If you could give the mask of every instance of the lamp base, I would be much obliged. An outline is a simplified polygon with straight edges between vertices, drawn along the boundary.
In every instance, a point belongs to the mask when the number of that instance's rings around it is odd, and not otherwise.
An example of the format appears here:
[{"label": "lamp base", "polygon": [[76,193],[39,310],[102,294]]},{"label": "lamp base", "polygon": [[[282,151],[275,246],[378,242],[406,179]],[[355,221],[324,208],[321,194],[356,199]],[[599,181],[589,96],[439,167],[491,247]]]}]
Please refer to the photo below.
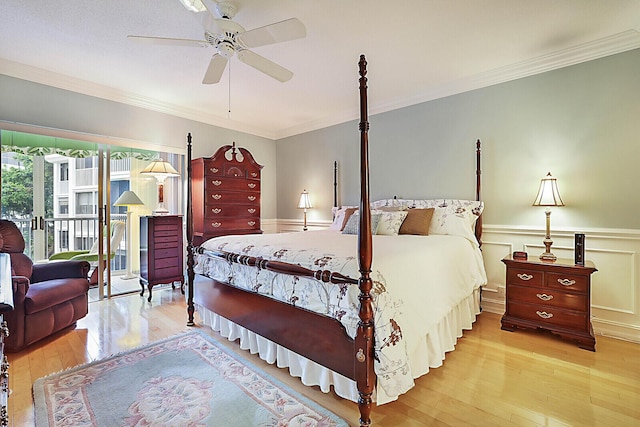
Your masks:
[{"label": "lamp base", "polygon": [[158,207],[151,213],[154,215],[165,215],[169,214],[169,210],[163,207]]},{"label": "lamp base", "polygon": [[542,253],[539,257],[540,260],[545,261],[555,262],[557,259],[557,258],[553,253],[549,252]]}]

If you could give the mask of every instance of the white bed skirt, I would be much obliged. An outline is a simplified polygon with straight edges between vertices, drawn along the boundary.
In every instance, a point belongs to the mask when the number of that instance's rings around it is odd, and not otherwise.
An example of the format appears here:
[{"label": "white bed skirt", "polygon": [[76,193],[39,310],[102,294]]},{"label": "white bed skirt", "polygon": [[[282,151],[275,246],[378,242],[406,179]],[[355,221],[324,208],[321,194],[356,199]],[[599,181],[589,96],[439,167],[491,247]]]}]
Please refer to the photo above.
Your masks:
[{"label": "white bed skirt", "polygon": [[[222,317],[202,306],[195,304],[203,323],[231,341],[239,340],[241,349],[248,350],[253,354],[258,354],[261,359],[280,368],[288,368],[291,375],[300,378],[303,384],[310,386],[318,386],[323,392],[328,393],[332,385],[337,396],[357,402],[359,398],[355,381],[347,378],[254,333]],[[470,330],[480,310],[480,290],[478,289],[449,312],[447,316],[422,338],[413,353],[409,355],[413,377],[417,378],[427,373],[430,368],[436,368],[442,365],[447,352],[454,350],[458,338],[462,336],[463,330]],[[375,392],[375,401],[379,405],[396,400],[398,396],[388,396],[379,386]]]}]

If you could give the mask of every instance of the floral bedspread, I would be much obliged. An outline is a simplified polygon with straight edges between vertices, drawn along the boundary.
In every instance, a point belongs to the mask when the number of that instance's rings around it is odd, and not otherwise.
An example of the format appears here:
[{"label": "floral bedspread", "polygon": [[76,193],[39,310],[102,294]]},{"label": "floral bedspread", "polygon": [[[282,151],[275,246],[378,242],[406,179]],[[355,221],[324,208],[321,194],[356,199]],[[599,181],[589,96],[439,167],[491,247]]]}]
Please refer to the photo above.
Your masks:
[{"label": "floral bedspread", "polygon": [[[409,294],[429,300],[434,298],[414,291],[424,287],[414,282],[410,291],[400,291],[394,296],[387,286],[387,270],[396,265],[403,269],[417,250],[409,243],[426,241],[425,237],[416,239],[412,236],[403,240],[402,247],[406,246],[412,255],[398,253],[397,246],[391,245],[389,257],[384,256],[386,242],[395,242],[403,236],[381,236],[389,239],[378,239],[375,235],[373,271],[371,275],[373,282],[372,296],[375,316],[375,370],[378,377],[378,384],[390,396],[397,396],[404,393],[414,385],[403,328],[414,331],[417,326],[404,323],[415,322],[414,318],[403,312],[409,304],[402,304]],[[220,258],[199,254],[196,258],[195,272],[261,294],[340,320],[350,337],[355,337],[358,323],[359,289],[357,285],[340,285],[325,283],[309,278],[286,275],[230,262]],[[359,278],[357,251],[357,236],[343,234],[333,231],[312,231],[314,232],[217,237],[202,244],[204,249],[219,250],[295,264],[314,270],[321,269],[339,273],[355,279]],[[418,279],[408,274],[390,271],[395,281],[406,285]],[[457,300],[464,298],[477,284],[470,284],[468,290],[446,299]],[[428,324],[432,320],[420,318],[418,322]],[[383,258],[390,258],[388,262],[383,262]],[[440,316],[434,308],[434,316]],[[417,333],[425,333],[421,328]]]}]

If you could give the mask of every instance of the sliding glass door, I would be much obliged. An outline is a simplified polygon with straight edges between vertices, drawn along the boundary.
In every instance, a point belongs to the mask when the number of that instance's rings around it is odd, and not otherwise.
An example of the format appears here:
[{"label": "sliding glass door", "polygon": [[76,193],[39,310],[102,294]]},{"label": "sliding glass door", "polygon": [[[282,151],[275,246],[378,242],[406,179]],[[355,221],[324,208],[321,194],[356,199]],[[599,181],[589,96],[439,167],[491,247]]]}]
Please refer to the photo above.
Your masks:
[{"label": "sliding glass door", "polygon": [[[160,154],[144,150],[3,130],[0,134],[2,157],[0,203],[2,218],[14,221],[22,230],[27,246],[26,253],[36,262],[52,262],[56,260],[70,258],[88,260],[92,266],[93,298],[99,299],[117,294],[141,290],[135,272],[139,271],[139,216],[150,214],[156,203],[156,180],[138,173]],[[127,190],[133,191],[143,204],[138,206],[113,206],[117,199]],[[181,156],[174,156],[179,166]],[[172,191],[180,189],[176,184]]]}]

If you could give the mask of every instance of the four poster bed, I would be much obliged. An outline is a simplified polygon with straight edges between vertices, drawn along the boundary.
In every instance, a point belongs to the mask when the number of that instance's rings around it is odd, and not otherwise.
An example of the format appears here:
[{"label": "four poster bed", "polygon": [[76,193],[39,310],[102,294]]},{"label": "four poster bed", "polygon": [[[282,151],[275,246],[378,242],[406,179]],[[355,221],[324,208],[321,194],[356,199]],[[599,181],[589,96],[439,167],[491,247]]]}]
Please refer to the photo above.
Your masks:
[{"label": "four poster bed", "polygon": [[[394,400],[413,386],[413,380],[442,363],[445,352],[451,351],[464,329],[469,329],[479,312],[480,287],[487,282],[480,251],[481,214],[483,206],[480,200],[480,146],[477,142],[476,200],[382,200],[371,203],[369,199],[368,133],[366,60],[362,55],[359,60],[361,120],[361,198],[359,208],[339,208],[329,230],[277,234],[224,236],[210,239],[197,248],[192,245],[191,179],[188,185],[187,226],[188,324],[193,326],[196,307],[203,322],[231,340],[239,339],[241,347],[280,367],[286,367],[306,385],[318,385],[325,393],[332,387],[339,396],[359,402],[360,426],[368,426],[373,402],[380,404]],[[411,228],[417,224],[424,228],[425,215],[432,216],[428,232]],[[191,178],[191,134],[188,138],[188,170]],[[372,266],[374,239],[376,257],[375,270]]]}]

